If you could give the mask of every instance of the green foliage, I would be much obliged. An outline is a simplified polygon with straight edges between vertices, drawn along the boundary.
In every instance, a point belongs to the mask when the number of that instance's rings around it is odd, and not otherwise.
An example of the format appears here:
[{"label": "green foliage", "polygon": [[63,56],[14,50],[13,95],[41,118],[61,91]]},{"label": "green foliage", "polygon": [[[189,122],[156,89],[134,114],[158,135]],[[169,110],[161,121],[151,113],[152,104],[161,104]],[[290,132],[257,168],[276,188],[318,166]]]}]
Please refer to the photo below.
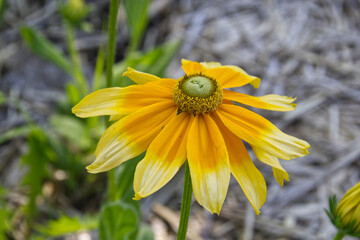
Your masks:
[{"label": "green foliage", "polygon": [[7,207],[6,200],[3,198],[6,192],[6,190],[0,186],[0,240],[5,240],[6,238],[6,233],[11,230],[12,226],[11,221],[11,210]]},{"label": "green foliage", "polygon": [[71,106],[73,106],[81,100],[81,97],[79,92],[78,89],[74,83],[69,83],[67,84],[66,85],[66,91],[68,99],[69,103],[70,101]]},{"label": "green foliage", "polygon": [[137,70],[142,71],[153,74],[160,77],[164,75],[165,71],[169,64],[171,60],[174,56],[178,50],[181,44],[181,41],[173,41],[164,44],[149,51],[143,54],[139,53],[133,53],[128,56],[124,61],[115,65],[114,70],[114,78],[116,85],[121,87],[134,83],[126,77],[122,77],[123,72],[130,66]]},{"label": "green foliage", "polygon": [[24,125],[26,126],[22,126],[11,129],[4,133],[0,135],[0,144],[1,144],[10,140],[16,137],[21,136],[26,136],[31,131],[33,127],[29,125]]},{"label": "green foliage", "polygon": [[340,234],[352,236],[360,238],[360,232],[356,232],[356,220],[354,220],[348,224],[344,225],[341,220],[342,218],[341,213],[337,214],[336,212],[337,204],[336,195],[329,197],[329,210],[325,209],[324,210],[332,223],[338,230]]},{"label": "green foliage", "polygon": [[0,0],[0,27],[2,26],[3,20],[3,16],[8,4],[7,5],[7,0]]},{"label": "green foliage", "polygon": [[101,83],[103,79],[102,76],[104,71],[105,59],[105,51],[103,47],[100,47],[97,58],[95,70],[93,80],[93,91],[100,89],[102,84]]},{"label": "green foliage", "polygon": [[60,216],[57,220],[52,220],[48,222],[45,226],[39,225],[36,227],[38,231],[46,235],[51,236],[60,236],[71,233],[75,233],[79,231],[90,230],[96,229],[98,225],[98,217],[96,216],[74,217],[70,217],[65,215]]},{"label": "green foliage", "polygon": [[5,103],[6,103],[7,100],[6,97],[2,91],[0,91],[0,105],[1,105]]},{"label": "green foliage", "polygon": [[154,236],[152,231],[150,227],[146,225],[142,225],[139,230],[139,232],[137,236],[137,240],[154,240]]},{"label": "green foliage", "polygon": [[135,51],[137,48],[139,44],[148,21],[148,14],[147,14],[150,1],[151,0],[124,0],[125,12],[126,10],[128,24],[131,36],[130,43],[130,51]]},{"label": "green foliage", "polygon": [[139,218],[137,210],[131,205],[123,202],[118,202],[108,203],[104,205],[101,212],[100,221],[99,231],[100,239],[105,240],[121,239],[128,240],[136,239],[137,232],[139,227]]},{"label": "green foliage", "polygon": [[115,174],[115,182],[114,189],[110,190],[115,196],[113,199],[120,200],[134,205],[138,203],[138,201],[131,200],[134,196],[133,183],[133,179],[136,167],[139,161],[144,158],[144,153],[124,163],[115,169],[114,168]]},{"label": "green foliage", "polygon": [[44,179],[48,176],[47,163],[54,159],[54,152],[49,146],[47,139],[45,135],[41,130],[37,128],[33,128],[30,133],[27,140],[28,144],[29,150],[27,154],[23,156],[22,160],[22,164],[28,167],[28,170],[26,174],[23,179],[23,184],[28,187],[28,196],[29,198],[28,203],[25,208],[25,212],[30,219],[35,216],[37,211],[36,204],[36,197],[41,194],[42,190],[42,186]]},{"label": "green foliage", "polygon": [[54,64],[62,69],[69,74],[72,75],[72,67],[69,61],[63,54],[59,48],[57,47],[38,31],[30,27],[26,26],[22,26],[20,30],[21,35],[23,40],[26,44],[29,49],[35,54]]},{"label": "green foliage", "polygon": [[61,115],[56,114],[51,117],[50,122],[50,123],[54,129],[59,135],[64,136],[67,140],[73,144],[77,145],[79,148],[85,150],[90,148],[93,144],[92,139],[91,137],[88,129],[82,120],[71,116]]}]

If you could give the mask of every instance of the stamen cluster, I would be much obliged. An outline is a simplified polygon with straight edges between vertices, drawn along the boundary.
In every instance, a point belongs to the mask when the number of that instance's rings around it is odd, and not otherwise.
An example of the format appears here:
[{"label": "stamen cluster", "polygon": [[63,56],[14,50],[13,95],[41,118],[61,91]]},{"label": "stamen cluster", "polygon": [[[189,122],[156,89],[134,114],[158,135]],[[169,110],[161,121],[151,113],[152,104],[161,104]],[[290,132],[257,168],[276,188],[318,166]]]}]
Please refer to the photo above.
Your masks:
[{"label": "stamen cluster", "polygon": [[201,74],[186,75],[178,81],[174,89],[173,94],[173,98],[178,108],[179,112],[187,112],[196,115],[202,113],[209,113],[212,111],[217,109],[222,102],[223,98],[223,92],[222,88],[216,80],[210,77],[206,76]]}]

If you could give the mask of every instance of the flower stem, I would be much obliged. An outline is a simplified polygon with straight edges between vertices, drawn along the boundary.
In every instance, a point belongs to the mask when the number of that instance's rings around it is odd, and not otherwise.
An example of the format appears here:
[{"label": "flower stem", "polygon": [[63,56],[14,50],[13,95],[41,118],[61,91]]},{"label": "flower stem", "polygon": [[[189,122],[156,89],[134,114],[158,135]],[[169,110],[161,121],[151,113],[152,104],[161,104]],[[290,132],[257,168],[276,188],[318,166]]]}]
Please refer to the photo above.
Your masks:
[{"label": "flower stem", "polygon": [[190,211],[192,200],[192,186],[189,168],[187,161],[185,164],[184,184],[183,188],[183,192],[181,208],[181,212],[179,228],[178,229],[177,240],[184,240],[186,239],[186,235],[189,217],[190,215]]},{"label": "flower stem", "polygon": [[116,44],[117,16],[120,0],[111,0],[110,5],[110,13],[108,29],[108,43],[107,58],[106,79],[106,86],[107,88],[112,87],[113,67],[114,62],[115,58]]},{"label": "flower stem", "polygon": [[338,232],[334,238],[334,240],[342,240],[345,235],[343,232],[339,231]]},{"label": "flower stem", "polygon": [[[113,83],[112,79],[113,75],[113,66],[115,59],[116,44],[117,22],[117,16],[120,0],[111,0],[110,5],[110,12],[108,30],[108,40],[107,53],[106,76],[106,88],[112,87]],[[116,201],[116,193],[115,172],[113,168],[112,170],[108,171],[108,201]],[[110,125],[109,121],[106,122],[106,128]]]}]

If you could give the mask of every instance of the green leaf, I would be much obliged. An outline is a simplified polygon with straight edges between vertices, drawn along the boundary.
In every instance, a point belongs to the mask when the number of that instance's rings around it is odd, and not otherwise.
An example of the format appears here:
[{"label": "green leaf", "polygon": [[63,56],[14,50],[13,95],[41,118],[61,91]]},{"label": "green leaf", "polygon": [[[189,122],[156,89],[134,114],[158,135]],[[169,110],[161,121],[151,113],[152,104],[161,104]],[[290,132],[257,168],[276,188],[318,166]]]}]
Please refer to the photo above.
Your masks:
[{"label": "green leaf", "polygon": [[142,225],[140,228],[137,238],[137,240],[154,240],[154,235],[151,229],[148,225]]},{"label": "green leaf", "polygon": [[7,100],[6,97],[2,91],[0,91],[0,105],[1,105],[5,103],[6,103]]},{"label": "green leaf", "polygon": [[79,119],[72,116],[60,115],[55,115],[51,117],[50,122],[53,127],[57,133],[69,140],[71,143],[76,145],[80,148],[85,150],[91,147],[92,143],[90,135],[84,123]]},{"label": "green leaf", "polygon": [[44,58],[45,60],[49,61],[57,66],[62,69],[70,75],[72,75],[72,67],[69,61],[63,54],[59,48],[54,45],[39,32],[31,27],[26,26],[22,26],[20,30],[21,35],[23,40],[31,51],[40,57]]},{"label": "green leaf", "polygon": [[123,87],[134,83],[126,77],[122,77],[123,72],[130,66],[137,70],[152,74],[163,78],[166,69],[181,45],[181,41],[176,40],[171,42],[166,43],[154,49],[143,54],[139,53],[133,53],[129,55],[123,62],[119,63],[114,66],[114,81],[117,86]]},{"label": "green leaf", "polygon": [[134,51],[137,49],[148,21],[148,8],[150,1],[151,0],[124,0],[124,4],[129,28],[131,37],[130,42],[130,51]]},{"label": "green leaf", "polygon": [[8,5],[6,0],[0,0],[0,27],[2,26],[4,13]]},{"label": "green leaf", "polygon": [[133,180],[136,167],[138,163],[141,159],[143,159],[145,154],[144,153],[124,163],[118,167],[114,169],[115,173],[115,188],[114,190],[115,194],[115,198],[113,199],[121,200],[128,203],[132,204],[138,203],[138,202],[131,199],[134,197],[133,182]]},{"label": "green leaf", "polygon": [[66,91],[68,98],[69,101],[72,106],[78,103],[81,99],[80,93],[76,85],[72,83],[68,83],[67,85],[66,83]]},{"label": "green leaf", "polygon": [[24,126],[22,126],[9,130],[6,132],[0,135],[0,144],[1,144],[10,140],[16,137],[27,135],[29,134],[29,133],[33,128],[32,126],[26,125]]},{"label": "green leaf", "polygon": [[49,147],[47,139],[44,133],[39,129],[34,127],[31,131],[28,137],[27,141],[29,148],[29,152],[22,157],[22,164],[28,167],[28,170],[23,179],[23,184],[29,188],[29,192],[28,195],[29,199],[28,203],[25,208],[25,212],[29,219],[35,216],[37,211],[36,204],[36,197],[42,193],[42,187],[44,179],[48,176],[47,163],[53,160],[55,156],[53,150]]},{"label": "green leaf", "polygon": [[4,197],[6,193],[6,191],[0,184],[0,240],[4,240],[7,239],[6,236],[6,232],[10,231],[12,228],[11,220],[12,214],[12,212],[6,203],[7,203]]},{"label": "green leaf", "polygon": [[39,225],[36,226],[36,229],[40,232],[49,236],[61,236],[66,234],[73,233],[77,232],[81,230],[89,230],[96,229],[98,225],[98,217],[96,216],[88,216],[80,218],[81,217],[71,217],[64,215],[63,215],[58,219],[49,221],[45,226]]},{"label": "green leaf", "polygon": [[101,212],[100,221],[100,226],[99,231],[100,239],[105,240],[122,239],[126,240],[131,239],[136,239],[139,223],[139,217],[135,208],[129,204],[122,202],[112,202],[104,205]]}]

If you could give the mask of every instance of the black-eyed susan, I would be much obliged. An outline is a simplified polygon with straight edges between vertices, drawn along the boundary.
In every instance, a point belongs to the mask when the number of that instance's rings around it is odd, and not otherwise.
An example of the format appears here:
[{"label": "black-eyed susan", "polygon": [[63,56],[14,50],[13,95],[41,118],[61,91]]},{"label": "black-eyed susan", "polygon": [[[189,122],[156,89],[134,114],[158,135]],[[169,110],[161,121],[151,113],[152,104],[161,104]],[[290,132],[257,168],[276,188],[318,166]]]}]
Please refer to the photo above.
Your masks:
[{"label": "black-eyed susan", "polygon": [[262,175],[254,165],[244,145],[243,140],[250,144],[259,160],[271,166],[277,181],[282,185],[284,179],[288,180],[288,175],[279,162],[278,158],[287,160],[306,155],[310,146],[307,142],[286,134],[281,131],[269,121],[257,114],[233,103],[235,102],[263,109],[278,111],[292,111],[295,107],[294,98],[275,95],[256,97],[224,89],[238,87],[249,84],[257,88],[261,79],[250,75],[237,66],[227,66],[212,62],[201,63],[183,60],[182,65],[185,75],[178,80],[158,77],[129,68],[124,74],[138,84],[123,88],[109,88],[99,90],[87,96],[72,109],[78,117],[89,117],[109,114],[112,120],[118,120],[107,129],[101,138],[95,153],[96,159],[87,169],[92,173],[107,171],[136,156],[147,150],[144,158],[137,166],[134,178],[135,199],[141,199],[155,192],[170,181],[187,159],[189,166],[194,194],[198,202],[212,213],[219,213],[227,193],[231,172],[237,180],[258,215],[266,198],[266,184]]}]

